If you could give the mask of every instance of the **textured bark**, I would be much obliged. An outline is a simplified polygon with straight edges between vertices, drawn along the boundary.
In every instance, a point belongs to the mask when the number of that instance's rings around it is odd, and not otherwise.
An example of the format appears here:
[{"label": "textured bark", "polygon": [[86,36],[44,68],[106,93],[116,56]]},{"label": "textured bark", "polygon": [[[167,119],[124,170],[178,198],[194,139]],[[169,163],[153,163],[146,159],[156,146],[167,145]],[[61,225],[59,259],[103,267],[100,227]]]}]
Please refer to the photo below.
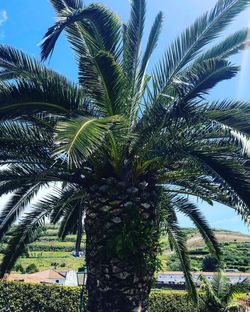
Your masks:
[{"label": "textured bark", "polygon": [[[116,181],[110,177],[107,184],[92,187],[92,194],[90,202],[90,208],[87,210],[85,222],[87,239],[86,250],[86,259],[88,270],[88,278],[87,282],[88,296],[88,312],[100,312],[105,311],[116,312],[147,311],[148,299],[155,267],[155,259],[157,252],[157,245],[154,241],[158,242],[158,223],[155,209],[157,201],[157,196],[154,185],[150,187],[146,182],[142,182],[136,187],[127,187],[125,183]],[[149,244],[150,240],[154,243]]]}]

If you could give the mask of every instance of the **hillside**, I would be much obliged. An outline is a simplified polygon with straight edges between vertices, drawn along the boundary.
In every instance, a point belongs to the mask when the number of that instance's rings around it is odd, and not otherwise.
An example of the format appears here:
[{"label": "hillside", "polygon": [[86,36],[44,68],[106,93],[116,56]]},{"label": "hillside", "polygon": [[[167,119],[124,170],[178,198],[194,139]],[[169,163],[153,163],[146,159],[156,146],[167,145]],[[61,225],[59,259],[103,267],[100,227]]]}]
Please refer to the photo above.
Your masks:
[{"label": "hillside", "polygon": [[[71,252],[75,250],[75,235],[70,235],[63,241],[59,240],[57,234],[58,232],[57,227],[49,225],[40,232],[36,241],[29,246],[25,255],[18,260],[16,268],[20,269],[20,264],[24,270],[30,265],[34,264],[39,271],[50,268],[56,268],[64,270],[73,269],[77,270],[78,268],[83,266],[84,258],[76,258],[71,255]],[[8,241],[9,237],[8,235],[4,240],[4,244],[0,245],[0,259],[2,256],[1,252],[5,247],[5,243]]]},{"label": "hillside", "polygon": [[[250,272],[250,235],[244,234],[238,232],[234,232],[219,230],[215,230],[215,234],[218,241],[223,254],[224,269],[235,269],[244,272]],[[195,271],[200,271],[202,266],[202,261],[209,253],[201,236],[195,230],[187,229],[186,231],[187,239],[187,243],[191,260],[192,269]],[[164,252],[166,259],[166,265],[165,269],[172,270],[179,270],[180,264],[176,254],[167,250]]]},{"label": "hillside", "polygon": [[[57,236],[57,227],[53,226],[48,226],[42,230],[41,230],[36,241],[29,246],[25,255],[18,260],[16,269],[20,269],[20,265],[25,271],[28,266],[34,264],[39,271],[42,270],[55,267],[64,270],[73,269],[77,269],[83,265],[84,259],[82,258],[75,258],[70,254],[75,248],[75,235],[69,235],[64,241],[60,241]],[[250,272],[250,235],[242,234],[238,232],[234,232],[219,230],[215,230],[216,236],[219,242],[224,255],[225,268],[238,269],[239,271]],[[201,237],[195,229],[185,229],[185,233],[187,238],[187,242],[192,262],[192,266],[193,270],[201,270],[202,259],[209,254]],[[180,270],[180,263],[175,253],[170,251],[166,237],[162,237],[162,253],[159,257],[162,263],[162,270]],[[0,247],[0,258],[2,257],[2,253],[9,238],[8,236],[4,238],[3,243]],[[82,245],[84,249],[85,240],[83,238]]]}]

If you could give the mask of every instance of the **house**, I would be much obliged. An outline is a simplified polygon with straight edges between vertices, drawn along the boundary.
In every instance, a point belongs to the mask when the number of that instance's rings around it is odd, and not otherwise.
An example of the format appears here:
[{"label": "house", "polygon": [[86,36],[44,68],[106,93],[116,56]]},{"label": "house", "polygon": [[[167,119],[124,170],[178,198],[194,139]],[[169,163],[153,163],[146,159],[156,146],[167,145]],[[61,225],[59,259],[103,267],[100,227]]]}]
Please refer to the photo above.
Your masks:
[{"label": "house", "polygon": [[31,274],[30,275],[35,278],[41,279],[42,280],[46,280],[52,283],[53,284],[58,284],[62,285],[65,283],[65,279],[66,279],[64,275],[53,269],[48,269],[43,271]]},{"label": "house", "polygon": [[71,270],[67,272],[65,277],[65,281],[64,285],[67,286],[78,286],[77,273],[77,271]]},{"label": "house", "polygon": [[48,269],[43,271],[31,274],[10,274],[5,277],[6,280],[11,281],[15,281],[31,283],[53,284],[55,284],[64,285],[66,278],[66,274],[65,276],[57,271],[52,269]]},{"label": "house", "polygon": [[31,274],[12,274],[12,273],[10,274],[5,276],[5,280],[10,281],[24,282],[31,283],[37,283],[50,284],[50,282],[49,280],[33,277],[32,278]]}]

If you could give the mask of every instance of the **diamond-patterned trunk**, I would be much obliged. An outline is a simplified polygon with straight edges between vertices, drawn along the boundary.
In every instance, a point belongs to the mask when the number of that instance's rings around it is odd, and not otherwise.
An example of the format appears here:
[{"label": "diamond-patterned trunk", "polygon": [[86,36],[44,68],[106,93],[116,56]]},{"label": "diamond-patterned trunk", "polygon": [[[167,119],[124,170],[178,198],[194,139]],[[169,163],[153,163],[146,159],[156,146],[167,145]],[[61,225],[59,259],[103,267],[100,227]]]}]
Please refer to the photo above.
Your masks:
[{"label": "diamond-patterned trunk", "polygon": [[112,178],[102,180],[102,185],[95,185],[91,187],[91,196],[89,208],[86,213],[85,226],[87,239],[86,246],[86,259],[88,270],[88,278],[87,282],[88,296],[87,312],[101,312],[105,311],[116,312],[147,311],[148,301],[154,270],[159,238],[159,232],[158,219],[156,211],[157,201],[157,194],[155,185],[144,181],[135,186],[129,187],[123,182],[119,182]]}]

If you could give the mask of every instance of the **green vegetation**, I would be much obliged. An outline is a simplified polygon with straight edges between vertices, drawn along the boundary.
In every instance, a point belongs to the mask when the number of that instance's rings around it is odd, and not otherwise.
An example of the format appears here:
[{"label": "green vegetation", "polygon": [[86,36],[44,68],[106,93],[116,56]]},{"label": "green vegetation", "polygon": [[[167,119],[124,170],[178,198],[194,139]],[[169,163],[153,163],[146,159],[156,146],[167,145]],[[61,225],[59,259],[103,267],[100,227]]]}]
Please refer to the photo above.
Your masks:
[{"label": "green vegetation", "polygon": [[[55,268],[65,270],[76,270],[83,265],[84,257],[76,258],[71,255],[71,252],[75,250],[76,235],[70,235],[63,241],[58,238],[58,226],[47,225],[42,227],[42,232],[41,230],[36,240],[36,241],[29,245],[24,254],[18,259],[17,263],[13,269],[13,272],[24,273],[28,273],[27,270],[31,266],[35,265],[37,270],[40,271],[50,268]],[[2,244],[2,253],[6,244],[11,237],[10,233],[9,235],[5,235],[4,240],[5,244]],[[83,249],[85,246],[85,242],[83,239],[82,244]],[[0,261],[3,256],[0,249]]]},{"label": "green vegetation", "polygon": [[29,265],[28,265],[26,269],[26,273],[29,274],[35,273],[39,271],[36,265],[37,264],[33,264],[33,263]]},{"label": "green vegetation", "polygon": [[207,255],[202,261],[202,271],[205,272],[214,272],[218,271],[219,267],[219,263],[217,258],[213,256],[209,255]]},{"label": "green vegetation", "polygon": [[[83,265],[84,258],[75,258],[70,254],[75,248],[76,235],[68,235],[64,242],[60,240],[57,235],[58,231],[58,226],[47,225],[36,241],[31,244],[24,255],[17,260],[17,265],[14,267],[13,272],[25,273],[28,266],[34,264],[36,265],[39,271],[50,268],[65,269],[72,269],[76,270]],[[222,256],[224,268],[237,269],[242,272],[250,272],[250,236],[223,230],[214,230],[219,242],[223,254]],[[204,243],[201,242],[197,237],[198,233],[196,229],[189,228],[185,228],[184,231],[187,241],[190,246],[189,253],[190,254],[192,270],[197,271],[205,270],[202,267],[204,259],[209,256],[209,252]],[[161,245],[162,253],[158,257],[161,263],[161,270],[181,271],[182,269],[181,263],[177,255],[171,252],[169,248],[168,238],[165,236],[161,236]],[[83,250],[85,247],[85,236],[83,236],[82,245]],[[10,236],[6,235],[5,238],[6,244],[10,237]],[[189,241],[193,238],[195,238],[196,244]],[[46,246],[45,251],[41,250],[41,246]],[[0,252],[0,261],[2,256]]]},{"label": "green vegetation", "polygon": [[[69,42],[75,53],[79,79],[75,84],[20,50],[0,44],[0,163],[0,194],[13,193],[0,215],[0,240],[14,226],[0,266],[0,277],[13,268],[18,258],[31,252],[58,251],[70,252],[72,241],[54,244],[52,240],[35,242],[44,220],[49,220],[53,224],[59,224],[59,236],[62,240],[69,235],[76,234],[76,248],[78,252],[83,233],[83,215],[86,234],[86,262],[90,273],[88,277],[88,311],[116,311],[120,309],[130,311],[138,309],[147,310],[148,298],[155,271],[159,266],[160,235],[167,235],[170,245],[177,253],[184,273],[188,289],[193,299],[197,300],[196,288],[191,277],[190,259],[184,233],[178,223],[177,212],[186,215],[198,229],[210,252],[220,258],[220,249],[216,238],[200,210],[186,195],[194,196],[211,204],[216,201],[235,209],[246,222],[250,218],[250,169],[248,161],[250,134],[250,103],[234,100],[211,101],[207,95],[218,83],[235,77],[240,68],[229,61],[229,57],[248,47],[248,29],[243,29],[219,42],[213,40],[219,38],[226,28],[249,4],[250,0],[219,0],[211,11],[201,16],[174,41],[154,67],[147,67],[157,45],[162,26],[163,16],[161,12],[156,16],[144,46],[144,34],[146,11],[146,0],[130,0],[130,16],[126,23],[105,6],[98,4],[84,5],[82,0],[50,0],[57,16],[55,23],[45,34],[41,47],[41,55],[43,62],[50,57],[62,32],[66,32]],[[49,187],[49,193],[36,197],[39,192]],[[16,216],[21,216],[16,227]],[[60,262],[51,260],[52,266]]]},{"label": "green vegetation", "polygon": [[[220,248],[222,252],[222,256],[221,260],[222,268],[227,269],[234,269],[238,270],[242,272],[250,272],[250,236],[239,233],[221,230],[215,230],[216,237],[218,238]],[[192,229],[185,229],[186,236],[188,240],[189,249],[189,253],[191,261],[192,270],[197,271],[204,271],[203,266],[203,262],[205,258],[209,256],[209,250],[201,240],[201,237],[199,237],[197,231]],[[166,268],[169,270],[177,270],[181,269],[180,262],[177,255],[174,253],[168,253],[165,255],[166,263]]]},{"label": "green vegetation", "polygon": [[[80,289],[75,287],[70,287],[50,286],[8,282],[0,282],[0,311],[4,308],[9,308],[13,312],[32,312],[36,311],[43,312],[78,312],[80,303]],[[150,295],[149,312],[196,312],[196,311],[185,292],[175,291],[152,291]]]},{"label": "green vegetation", "polygon": [[239,294],[245,293],[249,292],[250,288],[250,280],[244,280],[241,282],[234,284],[230,284],[228,278],[222,273],[224,272],[220,272],[210,281],[204,276],[201,277],[203,293],[201,297],[201,303],[202,301],[200,312],[242,312],[246,311],[245,308],[245,304],[239,300]]}]

